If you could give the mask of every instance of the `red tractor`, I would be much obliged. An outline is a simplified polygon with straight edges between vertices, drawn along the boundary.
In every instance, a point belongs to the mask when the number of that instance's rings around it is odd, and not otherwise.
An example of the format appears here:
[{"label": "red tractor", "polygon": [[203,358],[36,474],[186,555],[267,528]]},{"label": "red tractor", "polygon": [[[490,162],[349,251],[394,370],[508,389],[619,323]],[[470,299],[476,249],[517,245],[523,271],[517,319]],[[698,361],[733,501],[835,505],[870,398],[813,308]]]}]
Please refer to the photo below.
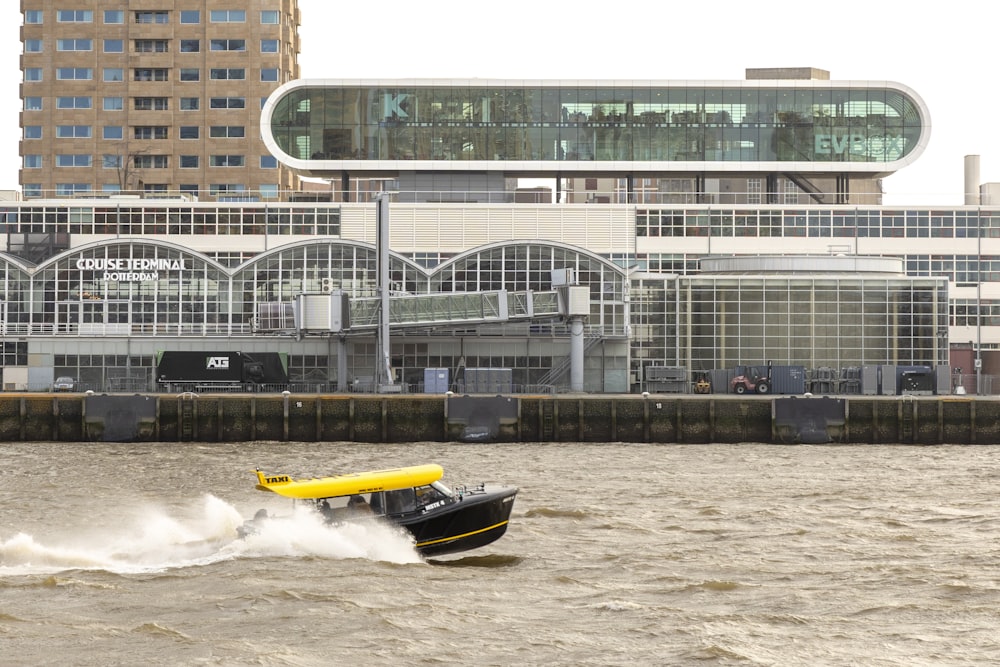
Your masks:
[{"label": "red tractor", "polygon": [[765,374],[761,374],[760,369],[755,367],[747,368],[745,373],[735,376],[730,383],[730,388],[733,393],[740,394],[750,393],[767,394],[771,392],[771,380],[770,365],[769,363]]}]

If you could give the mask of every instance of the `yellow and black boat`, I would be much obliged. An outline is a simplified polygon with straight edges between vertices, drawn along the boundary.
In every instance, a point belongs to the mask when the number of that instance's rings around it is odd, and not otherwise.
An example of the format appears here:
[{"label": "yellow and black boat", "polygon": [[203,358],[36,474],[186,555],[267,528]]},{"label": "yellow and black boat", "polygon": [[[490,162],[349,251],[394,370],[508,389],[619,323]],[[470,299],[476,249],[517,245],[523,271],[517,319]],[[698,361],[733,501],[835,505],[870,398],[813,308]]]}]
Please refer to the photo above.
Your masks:
[{"label": "yellow and black boat", "polygon": [[[458,487],[453,490],[441,483],[443,469],[437,464],[422,465],[309,479],[294,479],[287,475],[269,475],[257,470],[257,489],[274,493],[310,504],[331,523],[353,520],[367,516],[381,517],[406,528],[413,536],[417,548],[423,555],[443,555],[482,547],[500,538],[506,531],[517,491],[516,487],[483,484]],[[256,532],[261,522],[269,520],[262,509],[255,518],[246,522],[240,531],[241,535]]]}]

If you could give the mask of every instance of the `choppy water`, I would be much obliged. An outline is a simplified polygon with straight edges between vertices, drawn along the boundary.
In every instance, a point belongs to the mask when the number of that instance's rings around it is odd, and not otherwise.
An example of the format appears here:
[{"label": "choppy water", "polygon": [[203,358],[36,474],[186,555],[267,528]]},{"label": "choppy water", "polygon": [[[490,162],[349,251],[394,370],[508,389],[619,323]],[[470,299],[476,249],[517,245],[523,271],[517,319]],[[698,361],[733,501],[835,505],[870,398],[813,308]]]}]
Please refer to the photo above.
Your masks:
[{"label": "choppy water", "polygon": [[[987,447],[789,447],[754,445],[669,446],[608,444],[492,445],[445,444],[379,445],[253,443],[237,445],[0,444],[0,665],[459,665],[992,665],[1000,663],[999,449]],[[258,508],[287,509],[282,499],[253,490],[253,467],[300,476],[430,462],[443,464],[449,484],[501,481],[521,487],[508,534],[485,550],[424,562],[400,534],[370,527],[319,529],[305,521],[288,531],[237,541],[234,528]]]}]

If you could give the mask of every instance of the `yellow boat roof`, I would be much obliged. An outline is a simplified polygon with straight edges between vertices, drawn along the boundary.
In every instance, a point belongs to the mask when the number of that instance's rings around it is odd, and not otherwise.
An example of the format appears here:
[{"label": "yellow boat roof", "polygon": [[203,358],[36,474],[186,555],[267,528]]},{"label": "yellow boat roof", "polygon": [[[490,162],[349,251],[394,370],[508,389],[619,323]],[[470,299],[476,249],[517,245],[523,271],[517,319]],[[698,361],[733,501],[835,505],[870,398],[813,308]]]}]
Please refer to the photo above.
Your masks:
[{"label": "yellow boat roof", "polygon": [[267,475],[259,470],[256,471],[258,482],[256,489],[264,491],[270,491],[286,497],[301,499],[312,499],[343,496],[415,487],[429,484],[440,479],[444,473],[440,465],[433,464],[422,465],[309,479],[295,480],[287,475]]}]

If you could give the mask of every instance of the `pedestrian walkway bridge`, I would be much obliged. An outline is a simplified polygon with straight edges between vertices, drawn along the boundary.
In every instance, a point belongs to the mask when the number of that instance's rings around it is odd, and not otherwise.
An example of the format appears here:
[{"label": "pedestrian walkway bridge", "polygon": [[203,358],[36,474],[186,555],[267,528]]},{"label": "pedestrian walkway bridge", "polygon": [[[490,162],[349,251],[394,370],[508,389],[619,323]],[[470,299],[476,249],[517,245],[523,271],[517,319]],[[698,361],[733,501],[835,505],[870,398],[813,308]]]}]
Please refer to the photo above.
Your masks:
[{"label": "pedestrian walkway bridge", "polygon": [[[561,316],[559,293],[555,291],[515,291],[498,290],[494,291],[416,295],[412,294],[389,296],[389,327],[399,329],[426,326],[487,324],[515,321],[550,320]],[[259,309],[256,330],[263,333],[325,334],[370,331],[378,328],[381,299],[377,297],[349,298],[341,293],[324,294],[301,294],[294,303],[266,304]]]}]

